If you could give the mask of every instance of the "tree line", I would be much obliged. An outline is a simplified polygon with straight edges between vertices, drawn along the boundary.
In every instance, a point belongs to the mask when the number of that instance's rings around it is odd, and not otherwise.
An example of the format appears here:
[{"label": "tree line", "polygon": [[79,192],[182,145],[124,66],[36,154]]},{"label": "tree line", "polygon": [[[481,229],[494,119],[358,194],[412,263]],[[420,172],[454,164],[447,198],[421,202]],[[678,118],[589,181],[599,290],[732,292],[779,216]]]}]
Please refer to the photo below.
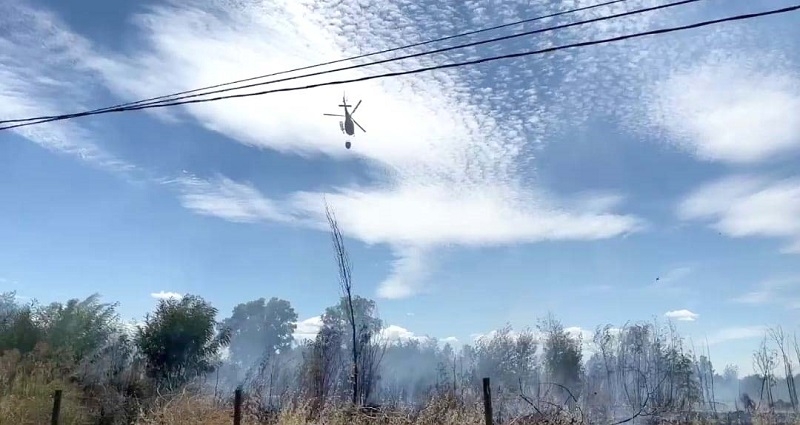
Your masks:
[{"label": "tree line", "polygon": [[[754,353],[756,374],[739,379],[736,368],[728,365],[721,374],[716,371],[709,356],[686,348],[684,341],[670,324],[638,323],[616,328],[608,325],[597,328],[590,342],[566,330],[559,320],[548,315],[533,328],[515,332],[508,326],[457,349],[428,336],[389,342],[380,331],[386,326],[377,315],[376,302],[356,295],[324,310],[322,325],[314,339],[294,340],[298,317],[288,300],[262,298],[237,305],[229,316],[217,322],[218,310],[199,296],[162,300],[142,324],[132,329],[120,320],[116,303],[103,303],[97,295],[46,305],[18,303],[13,292],[0,295],[0,349],[4,357],[41,355],[57,358],[62,365],[70,365],[70,378],[87,389],[110,388],[129,397],[144,396],[146,391],[166,392],[192,385],[220,395],[239,387],[259,396],[264,410],[276,409],[298,397],[322,405],[355,400],[356,405],[421,404],[437,393],[464,400],[478,397],[481,377],[492,377],[497,415],[512,415],[524,410],[581,409],[587,416],[612,418],[627,415],[655,415],[667,412],[707,411],[754,408],[758,404],[796,408],[791,358],[783,331],[773,329]],[[350,311],[356,324],[356,339],[351,338]],[[592,345],[592,354],[584,359],[585,343]],[[784,366],[784,377],[778,377],[777,367]],[[352,368],[355,343],[357,368]]]},{"label": "tree line", "polygon": [[[236,305],[230,315],[218,321],[218,310],[197,294],[162,300],[140,325],[131,327],[120,320],[117,303],[103,303],[98,295],[45,305],[18,302],[14,292],[0,294],[0,368],[5,375],[24,374],[46,365],[47,373],[79,388],[104,416],[130,415],[155,396],[190,389],[225,399],[236,388],[242,388],[260,412],[273,412],[303,402],[316,412],[330,405],[385,406],[392,408],[422,406],[434,397],[442,397],[457,405],[479,401],[482,377],[491,377],[495,414],[499,419],[528,414],[549,415],[567,412],[597,421],[625,422],[636,418],[732,410],[781,409],[798,411],[793,364],[800,361],[800,346],[779,328],[770,331],[753,354],[755,374],[740,379],[736,368],[728,364],[720,374],[714,367],[709,352],[690,348],[670,323],[646,322],[596,328],[589,342],[570,332],[552,315],[545,316],[533,327],[514,332],[510,325],[458,348],[426,336],[390,342],[384,335],[385,324],[378,316],[375,301],[354,294],[350,261],[334,214],[326,210],[342,297],[321,315],[321,327],[313,339],[295,340],[298,316],[288,300],[263,297]],[[0,379],[0,394],[12,392],[13,375]],[[585,347],[591,346],[591,354],[584,358]],[[782,365],[783,377],[776,371]]]}]

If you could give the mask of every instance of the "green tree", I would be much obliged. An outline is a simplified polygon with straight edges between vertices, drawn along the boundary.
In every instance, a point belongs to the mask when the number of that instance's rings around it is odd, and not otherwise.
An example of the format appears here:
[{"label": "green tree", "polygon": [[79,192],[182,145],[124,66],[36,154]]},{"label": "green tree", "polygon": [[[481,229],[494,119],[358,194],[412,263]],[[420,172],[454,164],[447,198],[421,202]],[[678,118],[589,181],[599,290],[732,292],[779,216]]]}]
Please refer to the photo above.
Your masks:
[{"label": "green tree", "polygon": [[114,335],[120,333],[121,325],[116,309],[119,303],[101,303],[99,294],[94,294],[83,300],[75,299],[68,300],[66,304],[53,303],[39,310],[37,316],[46,334],[46,341],[53,349],[62,351],[71,356],[76,361],[80,361],[109,343]]},{"label": "green tree", "polygon": [[44,340],[45,333],[41,327],[36,323],[33,305],[19,305],[16,301],[16,295],[13,291],[0,294],[0,352],[15,349],[24,354],[32,351],[37,343]]},{"label": "green tree", "polygon": [[147,316],[144,326],[138,328],[136,338],[136,345],[146,360],[148,375],[160,385],[169,388],[176,388],[186,383],[193,378],[211,372],[215,369],[220,351],[229,343],[230,334],[226,331],[217,332],[218,327],[215,321],[217,310],[199,296],[187,295],[179,300],[171,299],[161,301],[153,314]]},{"label": "green tree", "polygon": [[544,356],[544,365],[551,382],[562,387],[562,393],[570,394],[577,399],[581,385],[581,378],[583,374],[582,363],[581,339],[572,337],[565,329],[562,324],[550,314],[545,319],[541,320],[538,326],[539,330],[544,334],[543,352]]},{"label": "green tree", "polygon": [[[352,296],[353,315],[355,320],[357,335],[364,334],[375,335],[379,333],[383,326],[382,320],[377,317],[377,307],[375,301],[356,295]],[[322,316],[323,327],[331,328],[347,335],[349,325],[348,310],[349,306],[347,297],[342,297],[337,305],[326,308],[325,312]]]},{"label": "green tree", "polygon": [[231,335],[230,348],[232,362],[244,367],[250,367],[263,360],[265,356],[290,350],[298,316],[288,301],[272,297],[268,302],[263,298],[238,305],[234,308],[231,316],[223,321],[222,325],[229,330]]}]

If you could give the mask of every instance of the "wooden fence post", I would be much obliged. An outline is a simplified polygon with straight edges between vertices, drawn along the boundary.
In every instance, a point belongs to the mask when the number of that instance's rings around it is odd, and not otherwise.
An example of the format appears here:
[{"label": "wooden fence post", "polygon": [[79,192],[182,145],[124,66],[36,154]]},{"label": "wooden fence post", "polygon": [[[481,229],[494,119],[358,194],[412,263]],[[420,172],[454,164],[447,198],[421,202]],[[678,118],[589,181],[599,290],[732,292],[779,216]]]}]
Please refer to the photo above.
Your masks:
[{"label": "wooden fence post", "polygon": [[485,425],[493,425],[493,414],[490,383],[490,379],[491,378],[487,377],[483,379],[483,395],[484,401]]},{"label": "wooden fence post", "polygon": [[59,420],[61,403],[62,395],[62,390],[59,389],[54,391],[53,398],[53,404],[51,416],[51,425],[58,425]]},{"label": "wooden fence post", "polygon": [[237,387],[235,391],[234,404],[234,414],[233,421],[234,425],[241,425],[241,416],[242,394],[242,387]]}]

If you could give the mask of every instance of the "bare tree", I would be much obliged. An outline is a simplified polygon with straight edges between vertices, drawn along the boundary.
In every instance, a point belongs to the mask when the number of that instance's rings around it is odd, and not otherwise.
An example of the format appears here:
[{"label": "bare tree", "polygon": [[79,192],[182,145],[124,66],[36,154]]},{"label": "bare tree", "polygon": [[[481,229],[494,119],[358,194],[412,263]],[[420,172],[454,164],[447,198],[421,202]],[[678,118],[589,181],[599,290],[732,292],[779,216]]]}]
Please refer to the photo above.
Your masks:
[{"label": "bare tree", "polygon": [[754,370],[761,380],[760,399],[763,402],[765,395],[769,407],[772,408],[773,404],[773,400],[772,387],[775,383],[774,370],[777,365],[777,354],[774,350],[769,348],[767,344],[767,336],[765,335],[757,351],[753,355]]},{"label": "bare tree", "polygon": [[713,367],[713,363],[711,359],[710,349],[707,337],[706,340],[706,358],[708,359],[710,370],[709,368],[710,390],[710,400],[713,412],[716,416],[717,413],[717,406],[714,381],[715,373]]},{"label": "bare tree", "polygon": [[302,369],[304,377],[307,381],[306,387],[313,401],[314,410],[320,409],[326,402],[336,385],[339,372],[342,341],[342,334],[336,329],[323,327],[317,335],[314,341],[306,344]]},{"label": "bare tree", "polygon": [[793,333],[793,347],[795,351],[796,357],[799,363],[800,363],[800,345],[798,341],[796,333]]},{"label": "bare tree", "polygon": [[352,290],[351,263],[346,249],[345,249],[343,237],[339,228],[335,215],[326,202],[326,215],[330,228],[334,250],[334,254],[337,262],[340,288],[347,301],[347,319],[351,328],[352,346],[352,401],[353,405],[357,404],[359,400],[359,348],[357,331],[352,298]]},{"label": "bare tree", "polygon": [[779,325],[777,328],[770,329],[770,335],[775,342],[781,355],[784,368],[785,378],[786,383],[790,400],[793,410],[798,411],[798,402],[793,372],[792,362],[786,350],[786,337],[782,329]]},{"label": "bare tree", "polygon": [[359,401],[362,404],[370,404],[370,399],[376,388],[379,377],[379,367],[387,348],[387,342],[383,338],[372,335],[369,331],[361,332],[360,338],[359,357],[359,369],[361,377],[359,384],[358,393],[360,398]]}]

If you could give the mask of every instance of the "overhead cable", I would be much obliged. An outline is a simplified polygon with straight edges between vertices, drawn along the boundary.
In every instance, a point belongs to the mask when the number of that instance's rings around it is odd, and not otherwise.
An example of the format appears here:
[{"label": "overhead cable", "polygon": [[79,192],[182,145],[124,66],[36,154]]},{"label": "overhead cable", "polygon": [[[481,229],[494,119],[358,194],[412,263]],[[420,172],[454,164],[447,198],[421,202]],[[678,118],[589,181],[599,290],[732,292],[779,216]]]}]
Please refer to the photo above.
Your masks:
[{"label": "overhead cable", "polygon": [[[168,95],[140,101],[87,111],[85,113],[95,113],[107,110],[115,110],[135,105],[139,106],[170,102],[254,87],[316,76],[393,62],[435,54],[502,41],[598,22],[674,7],[697,2],[702,0],[681,0],[676,2],[619,13],[560,25],[527,31],[504,36],[415,53],[407,55],[337,68],[262,82],[198,93],[195,92],[202,89],[190,91],[195,93],[178,96]],[[0,121],[0,124],[15,123],[33,121],[37,124],[51,121],[63,115],[54,115],[29,118]],[[277,75],[296,71],[292,70],[276,73],[270,75]],[[217,86],[222,86],[236,83],[226,83]],[[324,65],[324,64],[307,67],[311,68]],[[255,77],[249,80],[263,78]],[[347,59],[334,62],[346,61]]]},{"label": "overhead cable", "polygon": [[[211,98],[195,99],[156,104],[135,106],[106,110],[98,112],[87,112],[65,115],[56,118],[51,121],[65,120],[85,116],[103,114],[113,112],[120,112],[210,102],[227,99],[250,97],[281,92],[287,92],[303,90],[325,86],[338,85],[384,78],[415,74],[429,71],[461,67],[507,59],[523,57],[548,53],[574,48],[605,44],[631,39],[699,28],[712,25],[792,12],[800,10],[800,4],[792,6],[761,12],[737,15],[680,26],[659,29],[607,38],[569,44],[542,49],[525,51],[478,59],[420,68],[342,80],[325,82],[301,86],[222,96]],[[2,130],[36,124],[38,123],[24,123],[0,128]]]},{"label": "overhead cable", "polygon": [[[556,17],[625,2],[630,0],[613,0],[591,5],[534,17],[494,26],[424,41],[362,54],[355,56],[296,68],[213,85],[140,100],[97,109],[90,112],[130,106],[173,98],[179,96],[257,80],[320,67],[350,61],[412,48],[482,33],[538,21]],[[53,115],[23,119],[0,120],[0,124],[11,123],[52,118]]]}]

